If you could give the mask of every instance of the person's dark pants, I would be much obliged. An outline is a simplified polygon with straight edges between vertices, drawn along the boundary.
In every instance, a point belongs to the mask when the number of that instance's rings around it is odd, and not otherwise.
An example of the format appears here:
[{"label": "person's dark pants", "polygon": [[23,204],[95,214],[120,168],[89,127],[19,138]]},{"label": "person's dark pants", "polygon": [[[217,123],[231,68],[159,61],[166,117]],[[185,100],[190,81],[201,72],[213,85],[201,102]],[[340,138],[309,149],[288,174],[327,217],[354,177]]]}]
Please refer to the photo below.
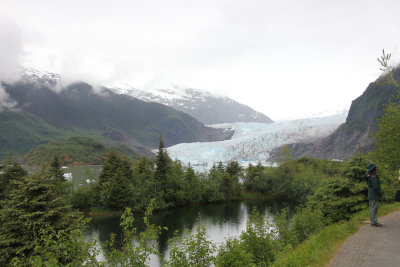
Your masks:
[{"label": "person's dark pants", "polygon": [[370,223],[373,224],[377,224],[378,222],[378,216],[379,200],[369,200],[369,204],[370,218]]}]

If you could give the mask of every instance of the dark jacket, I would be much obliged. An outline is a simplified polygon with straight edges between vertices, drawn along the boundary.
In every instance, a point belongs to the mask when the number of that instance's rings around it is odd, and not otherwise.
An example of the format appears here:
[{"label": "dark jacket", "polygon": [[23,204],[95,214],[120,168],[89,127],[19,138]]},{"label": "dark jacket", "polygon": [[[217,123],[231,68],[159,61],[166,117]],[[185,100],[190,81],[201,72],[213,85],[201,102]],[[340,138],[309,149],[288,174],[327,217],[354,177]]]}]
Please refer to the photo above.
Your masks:
[{"label": "dark jacket", "polygon": [[376,175],[375,174],[372,174],[368,175],[368,200],[381,200],[382,196],[380,181]]}]

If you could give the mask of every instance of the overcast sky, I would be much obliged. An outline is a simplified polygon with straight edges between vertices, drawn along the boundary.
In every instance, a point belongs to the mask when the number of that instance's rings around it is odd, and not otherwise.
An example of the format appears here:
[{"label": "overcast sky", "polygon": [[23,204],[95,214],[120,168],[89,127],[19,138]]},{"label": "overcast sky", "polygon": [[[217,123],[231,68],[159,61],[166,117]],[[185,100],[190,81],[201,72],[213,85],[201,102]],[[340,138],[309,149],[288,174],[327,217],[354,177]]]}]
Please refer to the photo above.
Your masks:
[{"label": "overcast sky", "polygon": [[8,77],[17,65],[59,73],[71,80],[82,80],[99,84],[129,85],[141,89],[177,86],[202,89],[228,96],[257,110],[276,120],[310,115],[321,112],[331,112],[349,108],[352,100],[361,95],[369,83],[376,79],[380,73],[377,59],[383,48],[393,54],[394,60],[400,59],[400,1],[392,0],[369,1],[287,0],[147,0],[0,0],[0,78]]}]

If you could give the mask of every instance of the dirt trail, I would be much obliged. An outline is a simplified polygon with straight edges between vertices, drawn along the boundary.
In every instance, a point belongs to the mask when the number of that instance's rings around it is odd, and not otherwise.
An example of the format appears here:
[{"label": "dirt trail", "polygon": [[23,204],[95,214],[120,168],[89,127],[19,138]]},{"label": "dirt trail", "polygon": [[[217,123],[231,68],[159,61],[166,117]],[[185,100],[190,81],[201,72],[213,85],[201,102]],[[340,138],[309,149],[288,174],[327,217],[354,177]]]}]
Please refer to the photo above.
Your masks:
[{"label": "dirt trail", "polygon": [[400,211],[395,212],[383,217],[379,217],[378,221],[383,224],[383,227],[371,227],[369,223],[361,227],[355,234],[348,238],[332,259],[328,267],[367,266],[372,267],[376,266],[383,267],[400,267]]}]

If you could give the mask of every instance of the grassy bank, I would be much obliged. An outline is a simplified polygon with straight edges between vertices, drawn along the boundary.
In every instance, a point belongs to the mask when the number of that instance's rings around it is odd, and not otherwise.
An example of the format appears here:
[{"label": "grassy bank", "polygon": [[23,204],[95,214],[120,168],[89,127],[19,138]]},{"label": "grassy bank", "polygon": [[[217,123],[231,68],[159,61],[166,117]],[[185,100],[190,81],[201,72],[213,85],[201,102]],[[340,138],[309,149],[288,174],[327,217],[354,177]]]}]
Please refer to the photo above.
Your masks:
[{"label": "grassy bank", "polygon": [[[351,220],[334,224],[324,228],[317,234],[313,236],[302,244],[297,247],[293,250],[289,248],[281,253],[277,258],[277,259],[272,266],[287,267],[320,266],[326,266],[330,260],[347,238],[356,232],[364,224],[363,221],[369,220],[369,214],[367,209],[355,215]],[[393,204],[381,205],[379,212],[379,216],[383,216],[400,209],[400,203],[395,203]]]}]

